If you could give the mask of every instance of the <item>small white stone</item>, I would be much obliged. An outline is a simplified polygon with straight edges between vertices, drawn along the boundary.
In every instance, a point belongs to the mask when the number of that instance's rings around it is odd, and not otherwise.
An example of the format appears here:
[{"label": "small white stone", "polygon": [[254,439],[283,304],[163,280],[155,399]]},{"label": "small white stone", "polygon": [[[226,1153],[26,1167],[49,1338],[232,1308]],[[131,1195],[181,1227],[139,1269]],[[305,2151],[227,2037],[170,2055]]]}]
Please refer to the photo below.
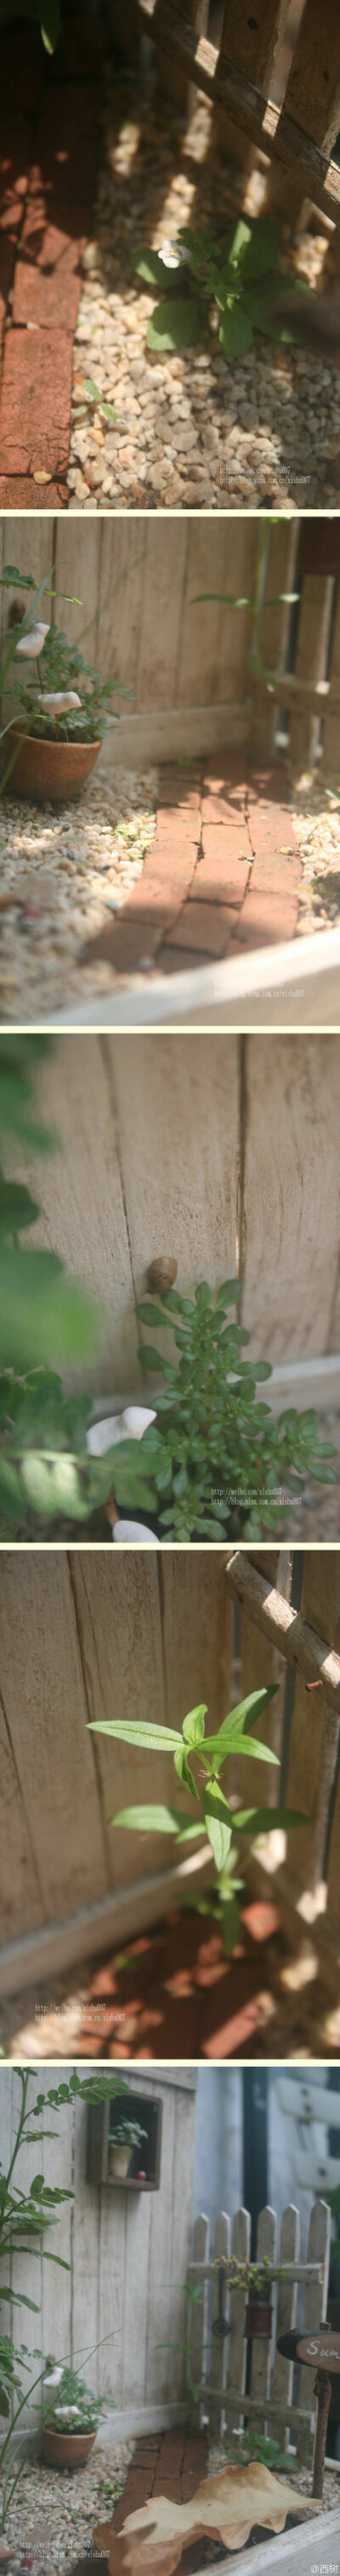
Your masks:
[{"label": "small white stone", "polygon": [[137,1544],[158,1547],[161,1543],[147,1525],[130,1520],[119,1520],[114,1524],[112,1535],[114,1543],[125,1545],[133,1545]]}]

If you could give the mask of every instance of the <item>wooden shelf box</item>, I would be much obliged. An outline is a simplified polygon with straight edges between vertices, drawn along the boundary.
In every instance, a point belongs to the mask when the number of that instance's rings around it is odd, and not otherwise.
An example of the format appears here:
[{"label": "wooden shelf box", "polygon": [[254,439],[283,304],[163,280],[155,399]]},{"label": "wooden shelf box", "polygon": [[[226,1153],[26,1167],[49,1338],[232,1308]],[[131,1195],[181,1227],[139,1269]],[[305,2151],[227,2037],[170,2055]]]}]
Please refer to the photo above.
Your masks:
[{"label": "wooden shelf box", "polygon": [[[162,2113],[162,2100],[153,2096],[133,2092],[129,2087],[129,2093],[89,2106],[88,2118],[86,2178],[89,2182],[131,2192],[153,2191],[159,2188],[160,2173]],[[133,2122],[138,2121],[146,2133],[140,2148],[133,2151],[132,2171],[124,2181],[118,2179],[109,2169],[109,2149],[127,2109]],[[139,2179],[138,2168],[142,2163],[145,2179]]]}]

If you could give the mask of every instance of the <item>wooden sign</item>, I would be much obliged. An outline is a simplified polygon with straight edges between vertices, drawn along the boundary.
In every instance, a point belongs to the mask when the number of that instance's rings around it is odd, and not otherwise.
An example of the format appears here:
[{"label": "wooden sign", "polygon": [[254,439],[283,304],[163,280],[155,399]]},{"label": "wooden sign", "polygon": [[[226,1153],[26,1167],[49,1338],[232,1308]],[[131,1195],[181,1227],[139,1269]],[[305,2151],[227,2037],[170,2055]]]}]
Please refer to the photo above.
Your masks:
[{"label": "wooden sign", "polygon": [[307,2365],[314,2366],[318,2371],[323,2370],[332,2376],[340,2371],[340,2335],[330,2329],[327,2333],[321,2331],[298,2338],[296,2348],[296,2360]]}]

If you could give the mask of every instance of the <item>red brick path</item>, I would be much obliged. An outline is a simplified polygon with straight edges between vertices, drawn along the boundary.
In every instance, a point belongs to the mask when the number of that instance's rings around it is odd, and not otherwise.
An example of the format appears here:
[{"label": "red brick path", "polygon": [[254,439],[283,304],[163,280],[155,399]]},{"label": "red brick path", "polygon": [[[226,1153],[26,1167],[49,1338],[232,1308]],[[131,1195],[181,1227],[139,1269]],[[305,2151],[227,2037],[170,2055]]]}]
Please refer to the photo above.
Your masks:
[{"label": "red brick path", "polygon": [[15,37],[6,31],[0,38],[0,93],[7,106],[0,119],[1,197],[0,224],[0,510],[61,508],[67,504],[66,475],[69,451],[73,343],[81,286],[81,257],[90,227],[97,149],[96,40],[86,16],[71,29],[64,28],[62,43],[51,62],[32,30]]},{"label": "red brick path", "polygon": [[[162,2434],[140,2438],[137,2442],[124,2490],[112,2517],[111,2530],[118,2537],[128,2516],[144,2505],[153,2496],[164,2494],[179,2505],[189,2502],[207,2471],[207,2442],[203,2433],[191,2437],[182,2429],[175,2429]],[[185,2553],[185,2560],[180,2562],[174,2576],[183,2576],[183,2564],[187,2576],[190,2570],[197,2568],[197,2559],[203,2557],[203,2544],[195,2542]]]},{"label": "red brick path", "polygon": [[173,1912],[160,1924],[125,1944],[123,1953],[113,1953],[90,1973],[77,2046],[80,2055],[138,2062],[187,2059],[226,2060],[252,2054],[256,2038],[266,2026],[266,1998],[285,1955],[276,1905],[263,1900],[243,1905],[240,1937],[232,1961],[225,1960],[219,1927],[213,1919],[189,1912]]},{"label": "red brick path", "polygon": [[142,875],[134,884],[118,920],[106,923],[81,953],[84,960],[103,956],[118,973],[135,973],[147,961],[165,973],[235,956],[244,950],[290,939],[296,931],[301,862],[289,810],[289,792],[285,771],[279,766],[242,775],[242,752],[190,768],[163,768],[155,837],[147,854]]}]

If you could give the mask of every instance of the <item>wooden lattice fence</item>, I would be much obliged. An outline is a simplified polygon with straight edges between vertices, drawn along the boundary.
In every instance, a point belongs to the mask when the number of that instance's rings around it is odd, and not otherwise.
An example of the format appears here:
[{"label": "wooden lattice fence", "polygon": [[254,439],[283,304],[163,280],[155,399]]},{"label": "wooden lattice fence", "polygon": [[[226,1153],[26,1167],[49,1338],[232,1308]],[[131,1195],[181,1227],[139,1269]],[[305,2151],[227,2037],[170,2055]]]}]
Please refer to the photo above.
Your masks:
[{"label": "wooden lattice fence", "polygon": [[[188,2275],[191,2287],[202,2287],[202,2298],[194,2307],[189,2331],[188,2380],[193,2418],[196,2422],[208,2416],[210,2433],[233,2435],[244,2425],[260,2434],[267,2432],[285,2448],[296,2439],[300,2460],[311,2461],[315,2422],[313,2375],[309,2367],[299,2368],[297,2393],[293,2395],[293,2364],[283,2359],[277,2351],[277,2339],[296,2323],[298,2290],[303,2293],[302,2333],[312,2332],[326,2317],[331,2223],[329,2206],[322,2200],[315,2202],[310,2215],[306,2263],[299,2262],[300,2226],[299,2211],[291,2204],[283,2212],[278,2244],[276,2214],[269,2206],[259,2214],[254,2261],[269,2263],[268,2279],[274,2288],[271,2334],[252,2343],[250,2384],[246,2391],[248,2341],[245,2333],[246,2289],[235,2285],[230,2267],[231,2256],[244,2263],[250,2256],[251,2223],[248,2211],[239,2208],[232,2224],[224,2211],[217,2216],[211,2254],[209,2221],[202,2213],[197,2217],[194,2234],[194,2252]],[[214,2338],[213,2327],[219,2313],[219,2284],[222,2273],[224,2315],[230,2329],[228,2339]]]},{"label": "wooden lattice fence", "polygon": [[188,83],[203,93],[232,124],[234,150],[243,158],[249,142],[279,170],[287,206],[306,195],[335,226],[340,223],[340,171],[331,157],[340,119],[338,0],[306,0],[297,31],[281,107],[270,97],[273,70],[289,17],[289,0],[257,0],[256,8],[249,12],[248,0],[239,0],[238,8],[226,0],[219,47],[211,43],[207,34],[208,0],[187,0],[183,14],[176,0],[128,0],[123,29],[120,0],[111,0],[112,25],[121,47],[133,52],[137,28],[145,30],[155,43],[162,84],[172,96],[186,98]]}]

